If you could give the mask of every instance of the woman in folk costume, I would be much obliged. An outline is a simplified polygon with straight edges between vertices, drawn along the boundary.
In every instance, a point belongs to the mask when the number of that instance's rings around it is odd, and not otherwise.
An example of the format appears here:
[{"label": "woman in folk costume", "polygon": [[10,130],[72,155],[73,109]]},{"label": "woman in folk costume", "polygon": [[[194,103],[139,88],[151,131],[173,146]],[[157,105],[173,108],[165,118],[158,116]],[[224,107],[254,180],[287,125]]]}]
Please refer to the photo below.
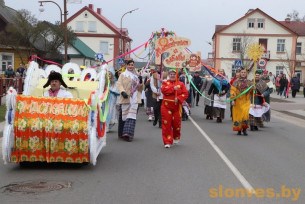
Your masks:
[{"label": "woman in folk costume", "polygon": [[159,120],[159,127],[160,129],[162,125],[161,122],[162,121],[161,114],[161,106],[163,98],[163,94],[161,92],[161,87],[163,80],[167,78],[167,73],[163,71],[162,71],[161,67],[162,69],[161,65],[157,65],[155,71],[152,75],[151,77],[150,86],[152,90],[153,94],[152,96],[155,100],[154,101],[154,116],[155,118],[153,122],[153,126],[156,126]]},{"label": "woman in folk costume", "polygon": [[[248,91],[248,92],[244,94],[232,101],[233,110],[233,131],[238,131],[237,135],[241,135],[241,131],[245,136],[249,134],[247,134],[249,115],[249,110],[251,102],[250,99],[252,92],[253,91]],[[240,73],[240,77],[231,85],[230,96],[231,100],[237,96],[247,89],[252,85],[251,81],[247,79],[247,73],[246,69],[242,68]]]},{"label": "woman in folk costume", "polygon": [[134,60],[127,60],[127,67],[125,71],[120,76],[118,80],[117,86],[120,94],[120,107],[119,114],[118,137],[122,138],[129,142],[133,141],[134,135],[134,131],[135,129],[138,106],[141,102],[141,93],[143,89],[142,77],[137,74],[134,67]]},{"label": "woman in folk costume", "polygon": [[115,72],[113,68],[111,67],[108,72],[110,83],[109,89],[108,106],[108,113],[106,121],[106,131],[109,132],[112,127],[117,123],[117,116],[116,112],[118,104],[118,96],[120,95],[117,87],[117,83],[115,79]]},{"label": "woman in folk costume", "polygon": [[[213,106],[214,94],[212,93],[209,95],[208,93],[212,84],[213,80],[213,78],[209,73],[207,74],[202,86],[201,92],[205,91],[204,95],[208,98],[205,98],[204,101],[204,106],[205,104],[204,114],[206,115],[206,119],[214,120],[213,119]],[[210,99],[212,100],[209,100]]]},{"label": "woman in folk costume", "polygon": [[183,121],[187,120],[189,115],[190,115],[190,110],[191,98],[192,94],[190,93],[191,89],[190,82],[183,68],[181,71],[181,73],[179,77],[179,81],[183,83],[184,83],[184,84],[186,88],[189,93],[189,95],[185,102],[182,104],[183,108],[182,113],[182,121]]},{"label": "woman in folk costume", "polygon": [[[270,94],[270,90],[267,84],[264,80],[260,79],[260,73],[258,72],[256,72],[255,77],[255,88],[254,105],[255,106],[250,108],[249,116],[249,120],[250,130],[253,131],[254,131],[258,130],[258,127],[263,127],[263,120],[262,115],[269,109],[269,105],[267,109],[265,106],[262,105],[265,105],[265,98],[269,96]],[[251,103],[253,99],[253,94],[251,94]],[[257,110],[253,111],[251,111],[255,109]]]},{"label": "woman in folk costume", "polygon": [[[231,86],[234,82],[234,81],[238,79],[239,78],[241,69],[239,68],[238,68],[235,73],[235,74],[234,78],[231,79],[230,84]],[[230,102],[230,114],[231,112],[230,117],[232,118],[233,117],[232,114],[233,110],[232,112],[232,102]]]},{"label": "woman in folk costume", "polygon": [[173,69],[169,71],[169,80],[163,82],[162,85],[161,90],[163,94],[163,101],[161,106],[162,122],[162,135],[165,149],[171,147],[171,145],[179,143],[181,134],[181,122],[182,104],[188,97],[188,92],[183,82],[176,81],[176,71]]},{"label": "woman in folk costume", "polygon": [[154,110],[153,108],[154,104],[154,100],[157,100],[152,97],[153,93],[150,85],[151,77],[151,75],[155,72],[151,71],[151,74],[145,78],[144,83],[144,89],[146,97],[146,113],[148,116],[148,120],[150,121],[154,120]]},{"label": "woman in folk costume", "polygon": [[209,90],[208,94],[209,96],[212,92],[214,94],[214,98],[213,113],[214,118],[217,118],[217,123],[221,123],[225,116],[226,102],[226,95],[229,89],[230,88],[228,83],[227,80],[224,79],[225,73],[223,69],[220,69],[219,72],[220,74],[217,75],[216,78],[213,79],[213,82]]},{"label": "woman in folk costume", "polygon": [[[268,90],[270,94],[266,95],[264,99],[266,100],[264,101],[270,105],[270,95],[273,91],[273,84],[272,79],[271,81],[269,75],[268,77],[268,72],[266,69],[263,73],[263,77],[262,75],[261,79],[266,82],[268,86]],[[271,116],[271,109],[269,108],[268,112],[264,113],[262,117],[263,121],[268,122],[270,122]]]}]

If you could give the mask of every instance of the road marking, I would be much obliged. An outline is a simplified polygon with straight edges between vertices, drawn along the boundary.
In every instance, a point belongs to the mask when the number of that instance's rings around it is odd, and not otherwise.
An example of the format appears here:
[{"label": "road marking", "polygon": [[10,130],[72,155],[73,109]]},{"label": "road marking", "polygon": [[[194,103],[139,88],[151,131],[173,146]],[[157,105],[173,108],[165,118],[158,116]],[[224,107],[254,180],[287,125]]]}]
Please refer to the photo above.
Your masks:
[{"label": "road marking", "polygon": [[[232,172],[241,183],[246,190],[247,188],[250,192],[253,188],[254,191],[254,189],[250,184],[240,172],[232,163],[227,157],[214,142],[200,127],[194,120],[193,118],[189,116],[190,119],[194,125],[202,135],[210,144],[222,159]],[[255,191],[254,192],[255,194]]]}]

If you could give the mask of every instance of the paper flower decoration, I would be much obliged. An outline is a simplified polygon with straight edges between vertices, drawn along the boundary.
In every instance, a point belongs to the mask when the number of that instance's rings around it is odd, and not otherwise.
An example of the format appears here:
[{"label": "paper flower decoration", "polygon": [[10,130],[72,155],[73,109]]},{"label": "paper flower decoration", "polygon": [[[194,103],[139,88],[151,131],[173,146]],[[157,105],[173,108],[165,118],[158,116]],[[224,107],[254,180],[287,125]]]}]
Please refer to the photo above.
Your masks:
[{"label": "paper flower decoration", "polygon": [[260,57],[262,57],[264,53],[264,49],[263,48],[260,44],[256,43],[251,43],[253,44],[250,44],[247,50],[247,54],[249,58],[250,59],[256,62],[258,60],[262,58]]}]

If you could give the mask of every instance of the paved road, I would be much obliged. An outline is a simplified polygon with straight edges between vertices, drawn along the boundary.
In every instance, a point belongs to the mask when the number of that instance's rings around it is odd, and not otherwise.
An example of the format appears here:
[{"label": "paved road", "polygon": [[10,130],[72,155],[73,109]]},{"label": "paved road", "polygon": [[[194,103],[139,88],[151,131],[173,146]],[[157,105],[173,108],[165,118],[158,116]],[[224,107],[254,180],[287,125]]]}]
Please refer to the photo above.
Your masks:
[{"label": "paved road", "polygon": [[[271,123],[267,124],[265,128],[257,132],[250,132],[248,137],[238,136],[232,132],[231,121],[227,118],[222,124],[218,124],[214,121],[205,120],[203,116],[203,105],[192,109],[192,118],[211,140],[211,144],[194,125],[191,120],[183,122],[181,144],[167,150],[162,146],[161,130],[148,122],[143,109],[141,109],[137,123],[135,140],[131,143],[117,139],[116,130],[108,135],[107,146],[100,155],[96,166],[77,167],[68,165],[61,166],[47,165],[33,165],[29,167],[22,168],[18,165],[13,164],[5,165],[0,162],[0,187],[17,182],[32,181],[72,181],[72,187],[62,190],[39,194],[25,194],[6,192],[2,187],[0,203],[70,203],[143,204],[161,204],[238,203],[292,203],[291,198],[256,198],[255,196],[242,198],[211,198],[209,190],[221,186],[225,189],[229,188],[238,189],[245,187],[245,182],[255,189],[261,188],[265,190],[272,187],[277,194],[285,184],[286,188],[299,188],[304,189],[295,203],[305,203],[305,179],[304,175],[305,163],[305,137],[302,125],[303,120],[297,119],[291,119],[279,113],[275,113]],[[220,150],[227,158],[222,158],[218,155]],[[218,153],[214,150],[218,148]],[[233,165],[236,169],[229,165]]]}]

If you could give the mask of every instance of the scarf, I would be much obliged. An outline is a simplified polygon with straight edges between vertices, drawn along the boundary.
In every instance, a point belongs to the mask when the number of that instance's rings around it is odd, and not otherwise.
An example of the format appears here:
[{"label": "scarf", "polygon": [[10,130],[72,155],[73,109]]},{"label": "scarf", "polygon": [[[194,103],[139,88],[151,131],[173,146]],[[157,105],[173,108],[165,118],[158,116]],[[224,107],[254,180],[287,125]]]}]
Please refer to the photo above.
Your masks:
[{"label": "scarf", "polygon": [[241,92],[245,91],[247,89],[252,85],[251,81],[246,78],[241,78],[241,77],[236,80],[234,82],[232,86],[233,86],[239,90]]}]

